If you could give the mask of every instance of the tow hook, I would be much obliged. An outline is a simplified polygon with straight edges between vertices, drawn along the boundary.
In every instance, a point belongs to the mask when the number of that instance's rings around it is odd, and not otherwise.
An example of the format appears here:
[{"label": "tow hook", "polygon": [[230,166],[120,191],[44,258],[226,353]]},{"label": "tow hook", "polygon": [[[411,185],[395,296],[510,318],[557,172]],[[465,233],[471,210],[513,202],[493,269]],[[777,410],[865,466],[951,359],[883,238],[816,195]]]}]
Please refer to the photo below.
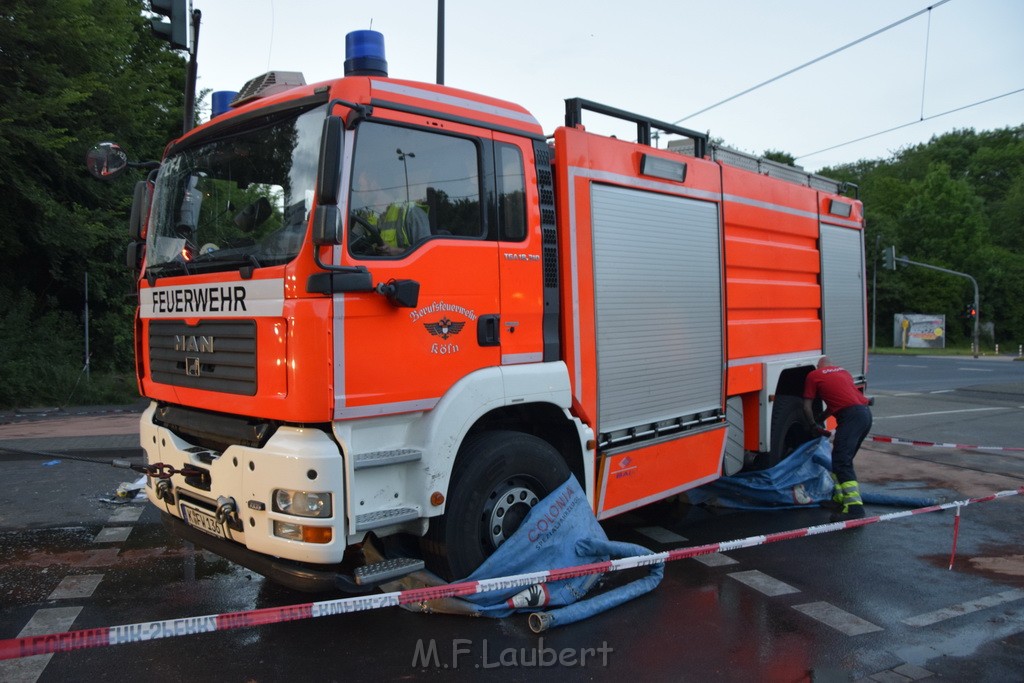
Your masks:
[{"label": "tow hook", "polygon": [[238,514],[237,505],[233,498],[223,496],[219,496],[217,502],[216,518],[219,524],[225,524],[234,531],[240,532],[244,530],[244,526]]},{"label": "tow hook", "polygon": [[158,499],[162,500],[171,505],[174,505],[174,496],[171,483],[169,479],[160,479],[156,481],[155,488],[155,494]]}]

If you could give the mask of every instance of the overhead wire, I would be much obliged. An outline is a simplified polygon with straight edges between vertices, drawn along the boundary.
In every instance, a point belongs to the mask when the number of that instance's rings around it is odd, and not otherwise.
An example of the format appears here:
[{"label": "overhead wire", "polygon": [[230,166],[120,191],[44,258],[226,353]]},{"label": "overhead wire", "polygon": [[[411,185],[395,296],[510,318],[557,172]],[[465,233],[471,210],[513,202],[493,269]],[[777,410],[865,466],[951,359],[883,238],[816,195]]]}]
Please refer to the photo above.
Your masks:
[{"label": "overhead wire", "polygon": [[820,56],[763,82],[753,86],[727,98],[673,122],[674,126],[682,122],[743,96],[801,70],[826,59],[885,32],[934,9],[950,1],[951,0],[940,0],[925,8],[908,16]]},{"label": "overhead wire", "polygon": [[858,142],[882,135],[930,120],[961,111],[1006,97],[1024,92],[1024,88],[1018,88],[1018,89],[943,112],[912,121],[835,145],[808,153],[794,156],[794,159],[802,159]]}]

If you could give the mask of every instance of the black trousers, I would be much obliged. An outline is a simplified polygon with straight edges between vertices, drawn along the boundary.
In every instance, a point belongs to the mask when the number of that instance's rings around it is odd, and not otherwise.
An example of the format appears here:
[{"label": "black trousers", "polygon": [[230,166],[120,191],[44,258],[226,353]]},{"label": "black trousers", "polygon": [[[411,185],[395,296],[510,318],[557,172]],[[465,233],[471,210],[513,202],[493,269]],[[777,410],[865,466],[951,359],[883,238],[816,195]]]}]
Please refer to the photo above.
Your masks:
[{"label": "black trousers", "polygon": [[835,415],[838,423],[832,449],[832,470],[840,483],[857,479],[853,464],[854,457],[870,430],[872,423],[872,414],[867,405],[847,407]]}]

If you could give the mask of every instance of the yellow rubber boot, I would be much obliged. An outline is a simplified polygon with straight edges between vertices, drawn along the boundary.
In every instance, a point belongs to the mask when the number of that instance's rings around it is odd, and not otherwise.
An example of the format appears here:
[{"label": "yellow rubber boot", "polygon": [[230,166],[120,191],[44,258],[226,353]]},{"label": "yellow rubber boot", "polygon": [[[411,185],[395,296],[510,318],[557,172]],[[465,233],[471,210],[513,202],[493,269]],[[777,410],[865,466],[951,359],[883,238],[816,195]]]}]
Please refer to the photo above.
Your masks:
[{"label": "yellow rubber boot", "polygon": [[855,480],[839,483],[839,488],[842,493],[842,506],[841,510],[830,517],[832,521],[841,521],[864,518],[865,514],[863,503],[859,490],[859,483]]}]

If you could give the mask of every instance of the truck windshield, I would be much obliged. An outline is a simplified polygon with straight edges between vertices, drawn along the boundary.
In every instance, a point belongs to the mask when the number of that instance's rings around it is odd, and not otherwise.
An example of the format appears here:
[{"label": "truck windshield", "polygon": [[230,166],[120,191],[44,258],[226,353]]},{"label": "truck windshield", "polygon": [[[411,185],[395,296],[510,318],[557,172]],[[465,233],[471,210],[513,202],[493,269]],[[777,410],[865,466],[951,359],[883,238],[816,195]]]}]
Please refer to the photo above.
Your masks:
[{"label": "truck windshield", "polygon": [[286,113],[237,129],[226,135],[185,149],[165,159],[157,178],[147,239],[147,274],[151,277],[276,265],[289,262],[297,255],[306,233],[314,192],[321,133],[325,110],[324,106]]}]

